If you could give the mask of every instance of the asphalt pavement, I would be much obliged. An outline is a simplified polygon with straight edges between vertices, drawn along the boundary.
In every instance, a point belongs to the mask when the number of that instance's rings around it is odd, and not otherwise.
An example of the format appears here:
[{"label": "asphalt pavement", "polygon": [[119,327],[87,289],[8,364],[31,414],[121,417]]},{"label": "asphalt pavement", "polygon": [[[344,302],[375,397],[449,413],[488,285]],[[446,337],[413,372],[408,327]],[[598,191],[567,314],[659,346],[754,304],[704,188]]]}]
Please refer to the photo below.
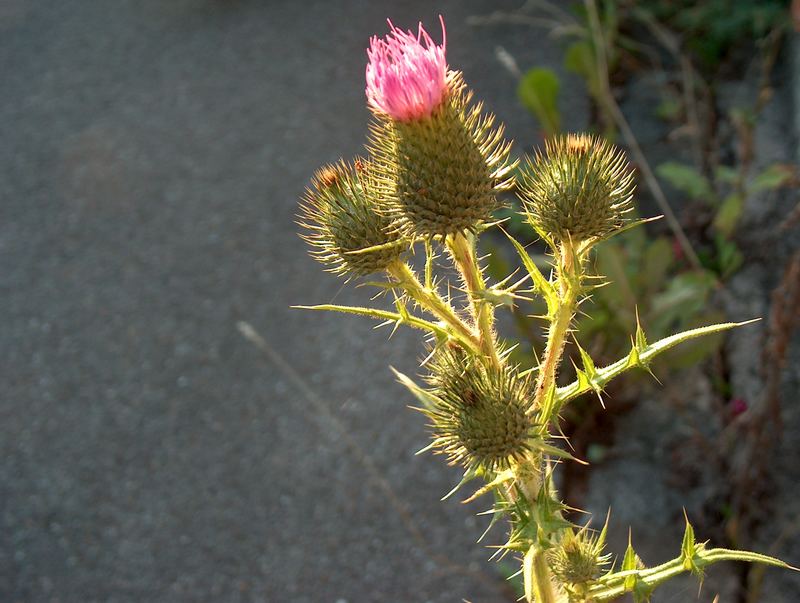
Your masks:
[{"label": "asphalt pavement", "polygon": [[[438,40],[437,14],[446,18],[449,60],[521,141],[537,141],[535,121],[517,104],[514,78],[499,64],[494,51],[500,44],[525,66],[560,63],[560,51],[545,32],[515,25],[469,26],[468,16],[519,6],[518,1],[380,2],[201,0],[5,0],[0,3],[0,569],[0,602],[254,601],[331,603],[513,600],[496,566],[484,562],[491,552],[474,543],[486,524],[456,500],[439,502],[459,476],[436,458],[413,455],[426,441],[423,418],[406,408],[409,396],[393,381],[389,364],[413,374],[421,343],[415,333],[375,331],[367,320],[289,310],[291,304],[367,302],[367,292],[343,284],[308,257],[294,223],[299,194],[318,165],[360,152],[367,128],[363,80],[368,36],[386,31],[385,17],[406,28],[423,19]],[[566,96],[567,113],[580,120],[585,106],[580,95]]]}]

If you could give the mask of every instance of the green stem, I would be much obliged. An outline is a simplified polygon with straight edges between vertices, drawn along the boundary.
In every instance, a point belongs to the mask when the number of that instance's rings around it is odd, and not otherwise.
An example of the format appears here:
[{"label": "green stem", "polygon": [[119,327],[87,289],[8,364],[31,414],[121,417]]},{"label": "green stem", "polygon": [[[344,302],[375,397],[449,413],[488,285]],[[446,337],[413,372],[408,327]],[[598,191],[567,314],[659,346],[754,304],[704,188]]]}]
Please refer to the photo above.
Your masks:
[{"label": "green stem", "polygon": [[[597,603],[615,600],[627,592],[631,592],[637,585],[644,590],[651,591],[657,586],[685,572],[692,571],[691,566],[686,563],[686,559],[683,555],[660,565],[649,569],[621,571],[601,579],[589,589],[589,600]],[[758,563],[786,569],[795,569],[779,559],[751,552],[725,549],[704,549],[702,545],[695,545],[693,561],[697,568],[695,571],[701,575],[704,568],[719,561],[742,561],[752,563]]]},{"label": "green stem", "polygon": [[[533,409],[542,409],[550,391],[555,388],[555,381],[572,320],[575,314],[580,287],[581,261],[571,244],[563,243],[559,251],[557,270],[558,295],[556,308],[551,317],[548,332],[547,343],[543,358],[539,367],[532,406]],[[531,577],[536,603],[556,603],[557,597],[545,555],[541,550],[537,550],[532,560]],[[541,460],[531,460],[520,463],[516,468],[515,473],[521,489],[532,508],[535,504],[541,482],[542,467],[531,466],[535,463],[541,465]],[[547,431],[550,417],[543,417],[542,429]],[[551,492],[547,494],[555,499],[555,492]]]},{"label": "green stem", "polygon": [[480,335],[480,350],[494,365],[499,366],[500,362],[495,343],[493,330],[494,316],[494,309],[482,294],[485,290],[485,281],[475,256],[475,246],[473,241],[468,240],[464,234],[458,233],[447,237],[446,244],[461,275],[467,290],[470,299],[472,313]]},{"label": "green stem", "polygon": [[533,601],[537,603],[556,603],[557,599],[546,558],[545,553],[542,549],[538,549],[534,552],[532,577],[533,579],[534,597]]},{"label": "green stem", "polygon": [[433,289],[423,286],[411,268],[404,261],[398,260],[386,268],[390,275],[397,280],[400,287],[422,307],[438,318],[457,333],[460,340],[468,342],[472,347],[474,352],[480,353],[482,349],[480,340],[456,313],[454,309]]},{"label": "green stem", "polygon": [[[534,394],[533,409],[541,408],[551,388],[555,386],[556,376],[565,345],[570,326],[575,313],[580,286],[580,265],[573,248],[564,243],[561,248],[558,270],[558,278],[559,290],[558,305],[550,323],[545,351],[538,373]],[[549,421],[550,417],[546,417],[545,426]]]}]

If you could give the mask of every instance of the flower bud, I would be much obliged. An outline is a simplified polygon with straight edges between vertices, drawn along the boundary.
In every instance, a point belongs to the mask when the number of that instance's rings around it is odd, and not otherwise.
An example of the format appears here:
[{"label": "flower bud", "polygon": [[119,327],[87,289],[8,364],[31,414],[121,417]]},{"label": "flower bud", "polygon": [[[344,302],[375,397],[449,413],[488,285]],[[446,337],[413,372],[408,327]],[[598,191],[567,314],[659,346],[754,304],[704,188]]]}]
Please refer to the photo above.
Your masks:
[{"label": "flower bud", "polygon": [[461,463],[468,468],[480,468],[486,471],[501,470],[522,459],[531,452],[531,440],[534,435],[534,423],[527,411],[531,396],[528,380],[519,377],[515,369],[504,366],[487,366],[459,349],[452,348],[438,351],[432,362],[431,373],[427,380],[432,387],[430,391],[434,405],[434,409],[424,411],[431,420],[435,449],[447,455],[451,464]]},{"label": "flower bud", "polygon": [[497,193],[510,187],[512,166],[507,163],[511,145],[503,139],[503,127],[494,128],[494,116],[482,113],[482,104],[471,104],[472,94],[467,91],[460,73],[447,71],[443,46],[435,46],[421,26],[418,37],[394,29],[384,42],[373,38],[369,56],[367,96],[376,119],[373,124],[370,148],[386,197],[385,209],[395,228],[411,238],[429,238],[476,230],[491,218],[492,212],[498,208]]},{"label": "flower bud", "polygon": [[602,139],[582,134],[569,134],[546,142],[544,154],[537,152],[533,160],[529,159],[519,178],[518,190],[528,221],[543,237],[557,241],[571,241],[576,243],[601,239],[625,225],[628,213],[633,209],[634,176],[623,153]]},{"label": "flower bud", "polygon": [[604,545],[604,539],[593,536],[584,528],[576,533],[571,529],[564,530],[561,541],[548,552],[548,561],[554,573],[561,581],[572,584],[580,584],[592,581],[598,578],[609,561],[609,556],[602,553]]},{"label": "flower bud", "polygon": [[342,160],[335,164],[325,166],[316,172],[301,204],[300,225],[308,231],[302,236],[314,249],[311,254],[333,272],[358,276],[382,271],[402,254],[408,244],[390,229],[388,218],[377,210],[376,187],[372,184],[371,167],[368,161],[357,158],[352,165]]}]

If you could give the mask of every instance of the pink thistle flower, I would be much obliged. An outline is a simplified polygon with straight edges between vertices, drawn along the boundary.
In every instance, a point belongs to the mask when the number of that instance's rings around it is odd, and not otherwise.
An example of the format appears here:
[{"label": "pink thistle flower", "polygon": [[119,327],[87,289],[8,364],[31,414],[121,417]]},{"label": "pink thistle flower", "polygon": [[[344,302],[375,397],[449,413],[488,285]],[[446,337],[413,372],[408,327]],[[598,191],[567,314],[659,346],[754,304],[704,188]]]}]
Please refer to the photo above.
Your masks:
[{"label": "pink thistle flower", "polygon": [[384,39],[374,36],[370,40],[370,46],[367,52],[369,60],[366,70],[366,96],[372,109],[399,121],[410,121],[430,116],[447,96],[447,65],[445,56],[446,36],[443,19],[440,15],[442,31],[442,45],[436,45],[420,21],[416,37],[412,32],[398,29],[388,20],[391,31]]}]

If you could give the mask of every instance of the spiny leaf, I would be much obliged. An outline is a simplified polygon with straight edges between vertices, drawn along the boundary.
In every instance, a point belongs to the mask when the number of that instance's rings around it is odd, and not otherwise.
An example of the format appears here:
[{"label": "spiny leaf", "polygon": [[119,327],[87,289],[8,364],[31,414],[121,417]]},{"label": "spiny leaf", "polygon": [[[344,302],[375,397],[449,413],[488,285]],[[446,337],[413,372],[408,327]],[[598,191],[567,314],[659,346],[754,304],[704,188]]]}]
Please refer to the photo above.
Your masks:
[{"label": "spiny leaf", "polygon": [[702,571],[698,568],[695,562],[695,552],[696,548],[694,531],[684,510],[685,519],[686,525],[681,547],[681,557],[683,561],[683,567],[688,570],[697,575]]},{"label": "spiny leaf", "polygon": [[397,306],[398,312],[393,312],[372,308],[326,304],[311,306],[290,306],[294,309],[299,309],[319,311],[330,311],[364,316],[392,323],[402,324],[434,334],[440,342],[455,339],[462,343],[468,349],[472,349],[472,343],[464,338],[458,333],[449,331],[442,326],[410,314],[402,303]]},{"label": "spiny leaf", "polygon": [[462,478],[448,493],[441,498],[442,502],[446,500],[456,493],[460,488],[470,481],[477,478],[480,475],[472,469],[467,469]]},{"label": "spiny leaf", "polygon": [[417,385],[414,381],[404,374],[391,367],[390,367],[398,381],[400,383],[406,387],[419,401],[423,405],[424,409],[430,411],[435,409],[435,399],[423,388]]},{"label": "spiny leaf", "polygon": [[794,571],[800,571],[800,568],[792,566],[777,558],[753,552],[717,548],[707,550],[699,551],[698,554],[704,565],[709,565],[716,562],[725,560],[751,562],[752,563],[760,563]]},{"label": "spiny leaf", "polygon": [[535,439],[531,443],[531,448],[532,448],[553,457],[571,460],[582,465],[588,465],[587,462],[577,458],[565,451],[542,440]]},{"label": "spiny leaf", "polygon": [[644,224],[662,219],[664,215],[659,215],[651,217],[635,220],[628,223],[604,237],[598,240],[597,243],[606,241],[623,233],[631,229]]},{"label": "spiny leaf", "polygon": [[647,340],[643,329],[641,325],[638,312],[638,308],[636,308],[636,324],[635,341],[635,345],[640,354],[645,353],[647,346]]},{"label": "spiny leaf", "polygon": [[515,473],[509,469],[501,472],[491,481],[480,488],[474,493],[466,499],[462,501],[463,505],[469,503],[489,492],[498,486],[515,479]]},{"label": "spiny leaf", "polygon": [[[607,574],[598,579],[596,584],[589,589],[590,599],[597,603],[612,601],[631,591],[632,585],[639,597],[646,597],[658,585],[688,570],[684,563],[684,555],[683,550],[680,556],[659,566],[646,569],[624,569],[631,564],[623,562],[623,567],[621,571]],[[726,560],[759,563],[796,571],[800,571],[776,558],[752,552],[723,549],[705,549],[705,545],[701,543],[694,546],[693,558],[697,567],[701,569],[716,562]],[[626,552],[626,560],[635,555],[629,545],[629,552]]]},{"label": "spiny leaf", "polygon": [[[664,338],[652,344],[646,345],[640,352],[635,343],[632,350],[628,355],[614,363],[598,370],[594,384],[602,388],[615,377],[634,367],[643,367],[659,354],[683,342],[702,336],[727,330],[752,323],[760,319],[735,323],[721,323],[689,330]],[[592,389],[592,385],[585,380],[579,379],[556,390],[556,405],[559,407],[568,401]]]},{"label": "spiny leaf", "polygon": [[[637,564],[637,556],[633,547],[632,546],[632,538],[630,530],[629,533],[628,545],[622,562],[621,571],[624,572],[632,572],[638,569]],[[624,588],[629,591],[635,587],[637,577],[635,573],[632,573],[624,578]]]},{"label": "spiny leaf", "polygon": [[542,431],[547,433],[548,424],[557,418],[556,393],[556,389],[555,384],[552,384],[545,395],[541,408],[532,410],[538,410],[540,415],[540,420]]},{"label": "spiny leaf", "polygon": [[585,380],[598,396],[600,403],[604,406],[602,398],[602,388],[595,382],[598,375],[596,367],[590,355],[580,345],[575,337],[575,344],[579,352],[583,366],[583,370],[576,370],[577,374],[578,380]]},{"label": "spiny leaf", "polygon": [[552,285],[544,276],[521,244],[508,233],[503,231],[509,239],[517,252],[524,266],[530,275],[536,289],[543,297],[547,305],[549,316],[554,316],[558,306],[558,296]]}]

